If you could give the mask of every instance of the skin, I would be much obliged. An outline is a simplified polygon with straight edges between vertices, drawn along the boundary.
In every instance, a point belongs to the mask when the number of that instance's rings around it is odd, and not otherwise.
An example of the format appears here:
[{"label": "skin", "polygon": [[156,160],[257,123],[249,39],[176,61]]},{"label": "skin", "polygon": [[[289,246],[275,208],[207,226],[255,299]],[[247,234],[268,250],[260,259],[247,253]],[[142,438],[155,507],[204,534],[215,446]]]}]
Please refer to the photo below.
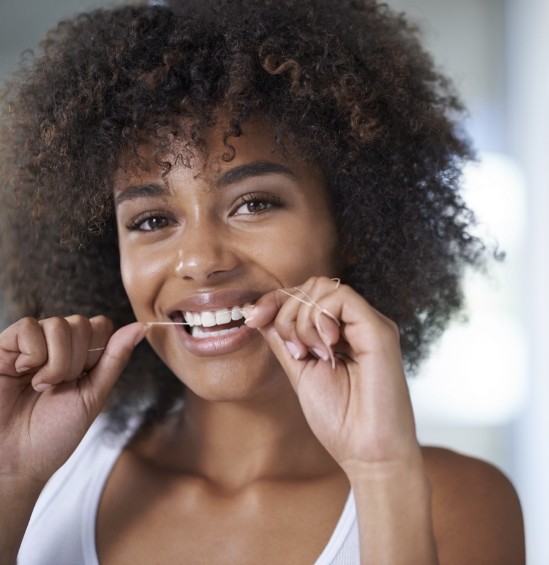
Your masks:
[{"label": "skin", "polygon": [[[100,504],[97,525],[97,546],[101,564],[168,562],[209,563],[312,563],[324,549],[352,487],[356,501],[363,563],[390,564],[519,564],[525,562],[521,507],[506,477],[485,463],[439,449],[423,449],[417,444],[413,414],[402,366],[397,327],[350,288],[330,280],[338,274],[337,238],[327,192],[317,171],[297,159],[287,160],[274,146],[272,132],[255,120],[234,141],[235,159],[224,163],[220,130],[213,129],[207,139],[207,158],[196,157],[190,168],[176,165],[167,176],[167,188],[151,157],[152,148],[143,147],[143,157],[151,163],[148,171],[119,170],[115,184],[122,277],[138,321],[112,335],[106,320],[77,318],[19,322],[0,335],[0,400],[12,410],[1,412],[0,440],[11,457],[2,459],[0,494],[13,515],[2,512],[2,522],[12,534],[1,541],[6,555],[14,555],[40,486],[69,455],[93,419],[136,342],[142,338],[148,321],[169,321],[178,310],[208,310],[248,302],[246,327],[238,337],[214,338],[197,345],[181,326],[152,326],[145,337],[187,388],[184,413],[174,413],[165,423],[131,442],[109,476]],[[25,493],[23,503],[8,494],[14,484]],[[311,307],[281,292],[281,288],[317,304]],[[63,440],[47,432],[55,422]],[[87,351],[107,344],[104,352]]]}]

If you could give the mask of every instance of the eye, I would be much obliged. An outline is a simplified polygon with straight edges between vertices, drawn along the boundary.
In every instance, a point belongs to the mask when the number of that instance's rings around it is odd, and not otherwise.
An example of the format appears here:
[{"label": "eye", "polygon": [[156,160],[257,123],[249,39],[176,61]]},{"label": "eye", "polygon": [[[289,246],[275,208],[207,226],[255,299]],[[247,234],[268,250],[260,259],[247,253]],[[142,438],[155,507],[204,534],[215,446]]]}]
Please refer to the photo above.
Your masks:
[{"label": "eye", "polygon": [[127,227],[130,231],[141,231],[152,232],[172,225],[172,220],[161,214],[156,212],[150,212],[144,215],[141,215],[131,220]]},{"label": "eye", "polygon": [[235,210],[232,214],[236,216],[243,215],[255,215],[264,213],[276,207],[280,207],[282,204],[278,197],[269,193],[252,193],[244,195],[237,201]]}]

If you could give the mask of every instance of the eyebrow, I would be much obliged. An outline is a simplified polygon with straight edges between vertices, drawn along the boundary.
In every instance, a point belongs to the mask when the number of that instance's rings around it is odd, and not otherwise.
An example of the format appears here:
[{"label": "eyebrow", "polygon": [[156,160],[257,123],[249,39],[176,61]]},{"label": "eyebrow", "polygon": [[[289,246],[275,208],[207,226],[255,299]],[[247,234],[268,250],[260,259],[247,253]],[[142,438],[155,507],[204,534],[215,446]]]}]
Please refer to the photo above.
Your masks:
[{"label": "eyebrow", "polygon": [[297,178],[296,174],[289,168],[280,164],[268,161],[256,161],[235,167],[225,172],[215,181],[215,185],[221,188],[244,180],[253,177],[271,174],[281,174],[289,177],[293,179]]},{"label": "eyebrow", "polygon": [[124,187],[123,189],[116,193],[114,198],[116,206],[119,206],[124,201],[136,199],[144,197],[164,197],[170,194],[168,187],[164,183],[162,184],[149,183],[147,184]]},{"label": "eyebrow", "polygon": [[[214,181],[215,186],[222,188],[249,178],[271,174],[281,174],[289,177],[293,179],[297,178],[296,174],[289,168],[280,164],[268,161],[256,161],[235,167],[225,172]],[[125,187],[115,194],[115,206],[119,206],[123,202],[145,197],[167,197],[170,193],[170,189],[164,184],[149,183],[145,184]]]}]

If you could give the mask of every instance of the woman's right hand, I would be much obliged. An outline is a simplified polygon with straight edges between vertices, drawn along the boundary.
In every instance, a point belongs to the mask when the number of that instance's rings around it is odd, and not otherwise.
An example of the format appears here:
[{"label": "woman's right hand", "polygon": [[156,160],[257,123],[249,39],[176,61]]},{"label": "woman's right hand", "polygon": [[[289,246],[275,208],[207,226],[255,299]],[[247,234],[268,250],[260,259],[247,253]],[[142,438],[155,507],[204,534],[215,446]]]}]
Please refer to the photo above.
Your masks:
[{"label": "woman's right hand", "polygon": [[38,321],[32,318],[24,318],[13,324],[0,334],[0,476],[3,480],[13,479],[19,484],[44,484],[51,476],[71,455],[102,408],[109,392],[125,366],[135,346],[145,335],[145,326],[141,323],[132,323],[113,333],[112,324],[107,318],[100,316],[89,319],[81,316],[71,316],[66,318],[56,317]]}]

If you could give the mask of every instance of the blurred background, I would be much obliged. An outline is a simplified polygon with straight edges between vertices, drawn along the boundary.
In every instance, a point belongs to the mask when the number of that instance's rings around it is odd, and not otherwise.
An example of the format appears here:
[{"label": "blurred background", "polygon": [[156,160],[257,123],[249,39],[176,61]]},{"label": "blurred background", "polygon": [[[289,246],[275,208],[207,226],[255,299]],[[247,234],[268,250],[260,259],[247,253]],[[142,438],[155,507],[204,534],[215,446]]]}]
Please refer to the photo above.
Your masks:
[{"label": "blurred background", "polygon": [[[420,28],[426,45],[440,68],[451,77],[469,109],[467,127],[479,153],[479,161],[467,169],[464,180],[466,199],[479,215],[479,234],[497,241],[506,254],[506,261],[493,266],[487,276],[472,275],[467,281],[468,323],[455,323],[437,346],[421,374],[410,383],[421,442],[446,446],[491,461],[510,477],[519,492],[525,516],[529,565],[549,565],[549,542],[545,534],[549,525],[549,69],[546,59],[549,48],[549,0],[389,0],[388,5],[407,14]],[[22,50],[35,47],[44,33],[60,19],[91,7],[109,5],[102,0],[0,0],[0,81],[15,66]]]}]

